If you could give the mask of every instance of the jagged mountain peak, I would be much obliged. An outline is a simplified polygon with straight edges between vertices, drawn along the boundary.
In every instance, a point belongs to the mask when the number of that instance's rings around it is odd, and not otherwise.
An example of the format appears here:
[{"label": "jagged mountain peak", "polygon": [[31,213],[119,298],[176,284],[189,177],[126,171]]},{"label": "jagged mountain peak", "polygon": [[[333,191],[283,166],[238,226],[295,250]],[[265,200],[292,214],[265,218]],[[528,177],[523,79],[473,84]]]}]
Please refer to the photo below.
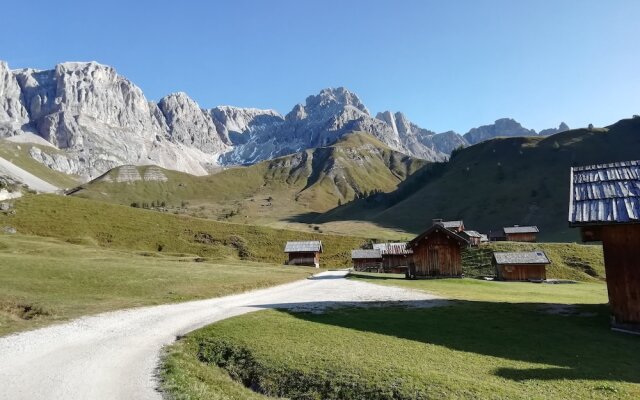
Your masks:
[{"label": "jagged mountain peak", "polygon": [[356,94],[343,87],[336,88],[326,88],[321,90],[318,95],[314,95],[308,96],[305,103],[305,107],[311,109],[324,109],[340,107],[346,107],[350,106],[355,108],[368,115],[369,115],[369,111],[364,105]]}]

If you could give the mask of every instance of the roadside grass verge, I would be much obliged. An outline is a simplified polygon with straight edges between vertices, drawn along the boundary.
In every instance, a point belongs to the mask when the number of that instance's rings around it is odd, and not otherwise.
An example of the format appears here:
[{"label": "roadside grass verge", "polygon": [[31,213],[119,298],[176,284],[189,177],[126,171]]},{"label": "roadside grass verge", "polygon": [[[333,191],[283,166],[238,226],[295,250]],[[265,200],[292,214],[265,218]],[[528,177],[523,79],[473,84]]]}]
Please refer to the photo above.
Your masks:
[{"label": "roadside grass verge", "polygon": [[187,254],[173,254],[137,252],[117,249],[105,249],[92,246],[72,244],[53,239],[18,235],[0,235],[0,335],[22,330],[34,328],[84,315],[125,308],[176,302],[221,296],[303,279],[318,270],[305,267],[293,267],[229,259],[215,262]]},{"label": "roadside grass verge", "polygon": [[[163,388],[175,399],[251,399],[281,397],[300,399],[554,399],[562,398],[633,399],[640,397],[640,339],[609,331],[607,306],[603,304],[577,304],[562,315],[524,294],[521,299],[529,298],[527,303],[475,300],[453,301],[447,306],[420,309],[384,308],[336,310],[321,314],[267,310],[222,321],[194,332],[167,349],[162,372]],[[564,294],[554,299],[551,294],[547,300],[563,303]],[[597,288],[594,284],[584,284],[585,290]]]},{"label": "roadside grass verge", "polygon": [[416,290],[421,290],[451,299],[476,301],[497,302],[526,303],[532,302],[539,303],[584,304],[601,304],[607,302],[607,289],[605,283],[587,282],[582,282],[571,284],[552,284],[540,283],[488,281],[473,279],[429,279],[409,280],[400,274],[383,274],[358,272],[349,274],[349,279],[359,280],[371,283],[403,287]]},{"label": "roadside grass verge", "polygon": [[350,265],[350,250],[359,247],[366,239],[349,236],[329,235],[222,222],[163,213],[79,198],[50,195],[29,195],[15,201],[15,215],[0,215],[0,226],[11,226],[17,228],[18,233],[57,238],[73,243],[91,244],[114,249],[139,250],[154,253],[186,253],[214,259],[238,259],[283,264],[286,257],[283,251],[286,242],[292,240],[322,240],[325,252],[321,258],[321,267],[341,267]]}]

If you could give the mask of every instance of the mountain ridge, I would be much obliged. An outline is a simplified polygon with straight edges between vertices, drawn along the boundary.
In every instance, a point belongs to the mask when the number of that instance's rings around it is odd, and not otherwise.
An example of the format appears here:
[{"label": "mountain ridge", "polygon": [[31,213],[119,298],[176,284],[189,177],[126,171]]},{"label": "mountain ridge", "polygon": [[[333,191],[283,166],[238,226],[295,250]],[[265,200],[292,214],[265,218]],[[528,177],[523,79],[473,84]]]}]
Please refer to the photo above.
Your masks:
[{"label": "mountain ridge", "polygon": [[[323,89],[316,95],[309,96],[284,116],[273,110],[219,106],[210,109],[202,108],[184,92],[172,93],[155,102],[148,100],[140,88],[108,66],[95,62],[69,62],[58,64],[52,70],[38,70],[27,68],[11,70],[6,62],[0,61],[0,138],[25,133],[37,134],[64,152],[53,155],[43,151],[33,151],[34,159],[53,169],[91,179],[118,165],[129,164],[142,165],[153,164],[198,175],[204,175],[222,166],[250,164],[307,149],[325,146],[354,131],[365,131],[395,150],[430,161],[445,161],[453,149],[470,144],[464,137],[453,132],[435,133],[414,124],[401,113],[382,112],[373,117],[357,95],[342,87]],[[513,134],[494,128],[483,136]]]}]

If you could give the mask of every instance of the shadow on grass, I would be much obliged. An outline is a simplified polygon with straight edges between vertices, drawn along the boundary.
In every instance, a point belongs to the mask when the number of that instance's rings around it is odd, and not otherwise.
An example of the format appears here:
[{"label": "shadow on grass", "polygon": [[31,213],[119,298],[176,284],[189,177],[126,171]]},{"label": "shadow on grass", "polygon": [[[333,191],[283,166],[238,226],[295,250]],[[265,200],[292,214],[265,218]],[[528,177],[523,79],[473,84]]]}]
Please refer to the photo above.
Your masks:
[{"label": "shadow on grass", "polygon": [[[614,380],[640,384],[640,338],[613,332],[609,329],[608,305],[575,305],[575,315],[558,315],[547,312],[550,304],[534,303],[505,303],[462,301],[450,301],[444,306],[428,307],[429,303],[433,305],[443,305],[435,301],[399,302],[390,304],[401,307],[380,307],[355,309],[353,303],[343,303],[344,309],[334,309],[342,303],[270,304],[259,307],[280,309],[299,319],[314,323],[332,325],[359,331],[380,334],[445,347],[454,350],[538,364],[535,368],[500,368],[499,363],[493,374],[514,381],[537,380]],[[314,306],[316,310],[329,309],[324,313],[302,312],[298,310],[313,310]]]}]

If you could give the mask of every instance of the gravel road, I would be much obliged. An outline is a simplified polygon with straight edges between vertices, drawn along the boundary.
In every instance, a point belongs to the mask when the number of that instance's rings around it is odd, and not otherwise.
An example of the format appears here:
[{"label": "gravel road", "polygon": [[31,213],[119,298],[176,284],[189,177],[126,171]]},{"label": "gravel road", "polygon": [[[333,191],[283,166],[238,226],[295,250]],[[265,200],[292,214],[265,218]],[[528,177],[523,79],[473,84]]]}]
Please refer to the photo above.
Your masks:
[{"label": "gravel road", "polygon": [[94,400],[107,399],[162,399],[155,375],[162,347],[173,342],[177,336],[219,320],[266,308],[284,308],[313,311],[329,307],[348,306],[372,306],[397,302],[408,306],[427,307],[442,304],[442,300],[426,293],[344,279],[346,271],[332,271],[319,274],[312,278],[266,289],[213,299],[111,312],[78,319],[71,322],[0,338],[0,399],[90,399]]}]

